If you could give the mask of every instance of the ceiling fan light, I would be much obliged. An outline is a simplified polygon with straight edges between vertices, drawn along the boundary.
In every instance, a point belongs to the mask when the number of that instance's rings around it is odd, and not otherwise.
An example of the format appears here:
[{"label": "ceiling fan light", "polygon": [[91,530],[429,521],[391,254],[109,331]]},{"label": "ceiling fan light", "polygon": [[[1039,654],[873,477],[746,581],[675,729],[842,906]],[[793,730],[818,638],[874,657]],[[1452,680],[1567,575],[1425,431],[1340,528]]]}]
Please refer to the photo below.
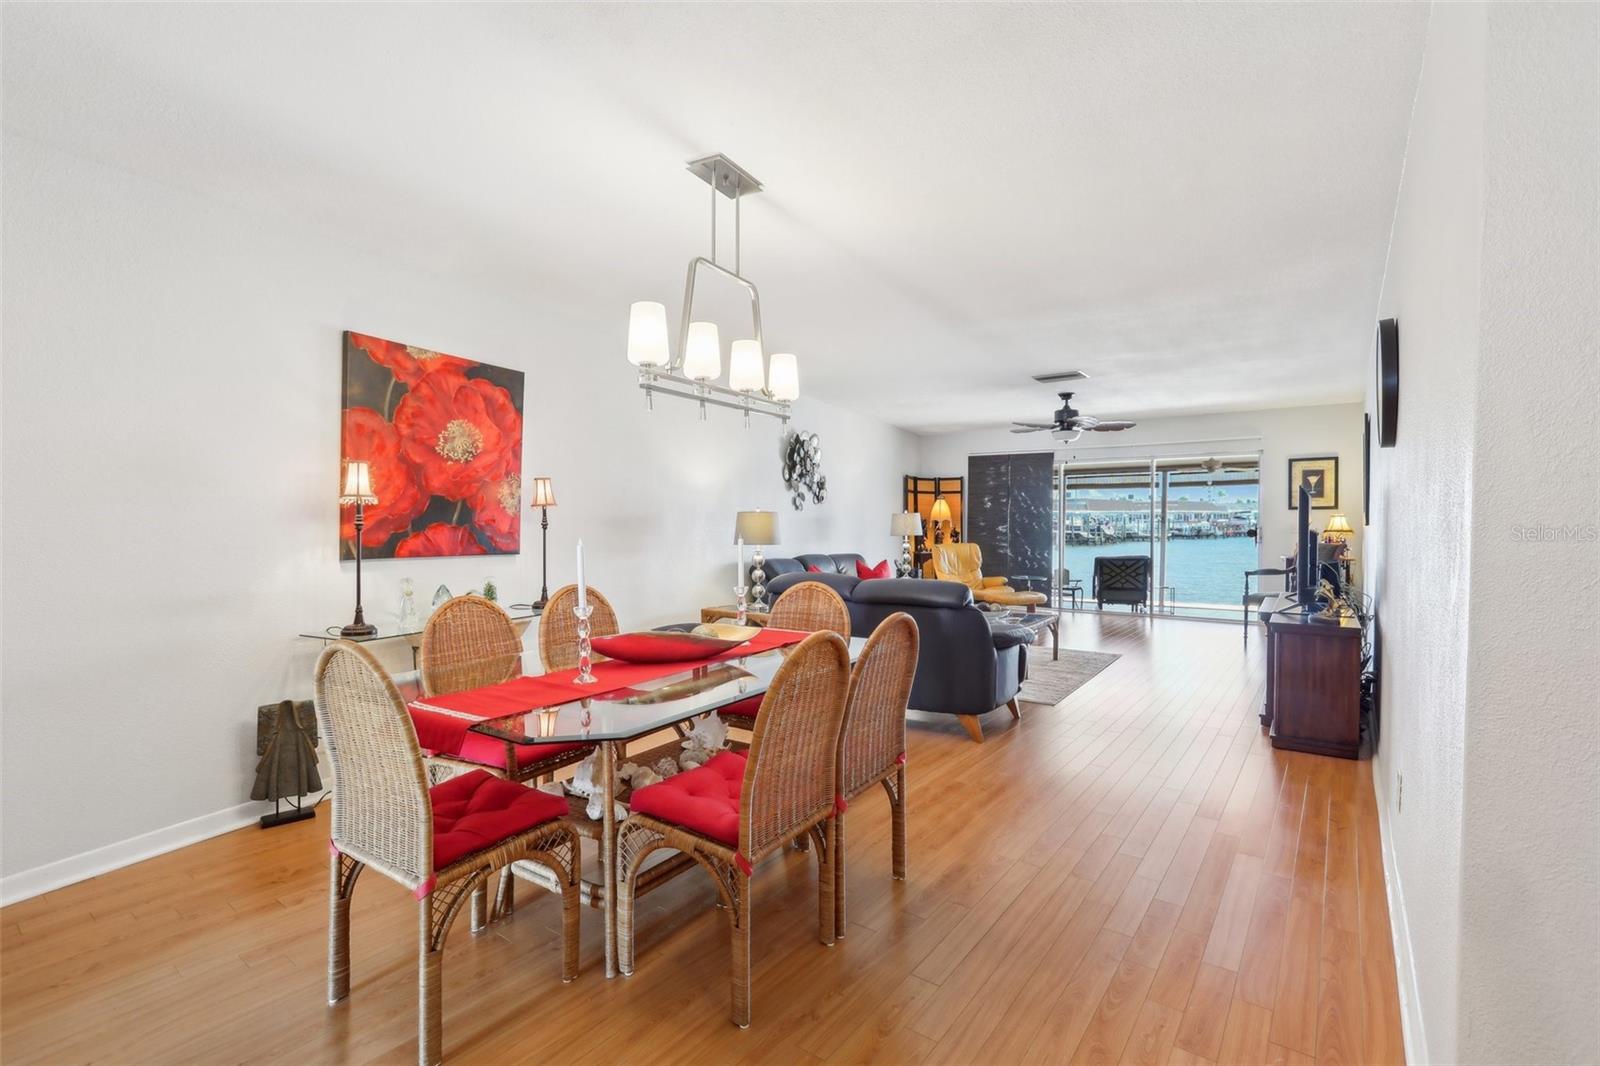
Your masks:
[{"label": "ceiling fan light", "polygon": [[691,322],[685,344],[683,373],[693,380],[704,382],[716,379],[721,374],[721,356],[719,330],[714,322]]},{"label": "ceiling fan light", "polygon": [[733,341],[730,352],[729,386],[737,391],[748,393],[760,391],[764,383],[764,370],[760,343],[752,338]]},{"label": "ceiling fan light", "polygon": [[798,399],[800,394],[796,356],[791,353],[773,353],[770,359],[768,390],[776,400],[791,402]]},{"label": "ceiling fan light", "polygon": [[627,357],[630,363],[636,366],[665,366],[669,361],[666,309],[662,303],[651,301],[641,301],[632,303],[630,309]]}]

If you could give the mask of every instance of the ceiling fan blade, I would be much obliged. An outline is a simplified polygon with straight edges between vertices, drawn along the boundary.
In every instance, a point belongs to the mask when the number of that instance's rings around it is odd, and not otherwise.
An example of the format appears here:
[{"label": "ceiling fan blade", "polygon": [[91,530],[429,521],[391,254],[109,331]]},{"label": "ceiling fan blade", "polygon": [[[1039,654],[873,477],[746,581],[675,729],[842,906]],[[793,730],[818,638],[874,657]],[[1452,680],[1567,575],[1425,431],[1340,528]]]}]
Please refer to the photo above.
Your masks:
[{"label": "ceiling fan blade", "polygon": [[1084,427],[1098,432],[1115,431],[1121,431],[1132,427],[1137,424],[1131,421],[1106,421],[1098,422],[1092,426]]},{"label": "ceiling fan blade", "polygon": [[1082,430],[1091,430],[1097,427],[1101,423],[1098,419],[1092,416],[1079,414],[1073,420],[1074,428]]},{"label": "ceiling fan blade", "polygon": [[1016,428],[1013,428],[1009,431],[1014,434],[1023,434],[1041,431],[1053,428],[1049,426],[1026,426],[1018,424]]},{"label": "ceiling fan blade", "polygon": [[1012,425],[1017,427],[1021,427],[1028,430],[1037,430],[1052,429],[1056,427],[1053,423],[1038,423],[1014,421]]}]

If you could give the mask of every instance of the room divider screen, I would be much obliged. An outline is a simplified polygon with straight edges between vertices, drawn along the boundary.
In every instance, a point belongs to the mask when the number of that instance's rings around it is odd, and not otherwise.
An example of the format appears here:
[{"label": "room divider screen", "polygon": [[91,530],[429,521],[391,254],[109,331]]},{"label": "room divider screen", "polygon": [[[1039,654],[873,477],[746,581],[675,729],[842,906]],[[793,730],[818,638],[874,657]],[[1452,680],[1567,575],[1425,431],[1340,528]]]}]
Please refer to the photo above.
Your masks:
[{"label": "room divider screen", "polygon": [[1052,452],[970,455],[967,480],[966,539],[982,548],[985,574],[1006,577],[1013,587],[1052,594],[1051,563],[1055,540],[1055,514],[1053,504],[1056,462]]}]

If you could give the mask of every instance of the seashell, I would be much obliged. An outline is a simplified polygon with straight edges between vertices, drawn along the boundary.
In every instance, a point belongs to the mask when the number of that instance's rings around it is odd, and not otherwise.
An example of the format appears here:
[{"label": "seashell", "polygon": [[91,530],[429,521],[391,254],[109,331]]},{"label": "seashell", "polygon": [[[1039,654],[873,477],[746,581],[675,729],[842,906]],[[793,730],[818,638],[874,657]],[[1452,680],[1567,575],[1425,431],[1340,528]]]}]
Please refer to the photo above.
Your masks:
[{"label": "seashell", "polygon": [[662,756],[652,768],[658,778],[664,779],[678,772],[678,763],[670,756]]}]

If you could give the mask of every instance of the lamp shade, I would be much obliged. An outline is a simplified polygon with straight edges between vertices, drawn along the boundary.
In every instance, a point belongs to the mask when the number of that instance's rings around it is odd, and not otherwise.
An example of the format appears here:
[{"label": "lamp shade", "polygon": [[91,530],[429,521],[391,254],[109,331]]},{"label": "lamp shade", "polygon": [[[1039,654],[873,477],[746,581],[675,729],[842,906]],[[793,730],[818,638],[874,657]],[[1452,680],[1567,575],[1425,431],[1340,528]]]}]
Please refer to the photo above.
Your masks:
[{"label": "lamp shade", "polygon": [[357,504],[370,505],[378,502],[371,488],[369,466],[366,461],[351,460],[346,463],[343,487],[339,498],[341,505],[350,506]]},{"label": "lamp shade", "polygon": [[771,356],[769,369],[768,390],[775,399],[782,401],[794,401],[800,397],[797,362],[795,355],[791,353],[775,353]]},{"label": "lamp shade", "polygon": [[751,339],[742,339],[732,342],[730,353],[729,387],[741,392],[755,392],[761,390],[765,383],[765,378],[761,348],[758,341]]},{"label": "lamp shade", "polygon": [[767,546],[779,543],[779,533],[776,512],[756,510],[737,512],[735,540],[742,540],[746,545]]},{"label": "lamp shade", "polygon": [[891,520],[891,535],[896,537],[921,536],[923,531],[921,516],[914,512],[903,512],[892,515]]},{"label": "lamp shade", "polygon": [[1337,513],[1330,517],[1325,528],[1325,532],[1332,533],[1352,533],[1353,529],[1345,515]]},{"label": "lamp shade", "polygon": [[952,520],[952,515],[949,505],[942,495],[935,499],[931,507],[930,518],[933,522],[947,522]]},{"label": "lamp shade", "polygon": [[557,502],[553,490],[551,478],[547,476],[538,476],[533,479],[530,508],[543,508],[556,506]]},{"label": "lamp shade", "polygon": [[630,363],[636,366],[665,366],[669,361],[668,336],[666,310],[662,303],[651,301],[641,301],[631,304],[630,311],[627,356]]},{"label": "lamp shade", "polygon": [[683,373],[695,381],[708,381],[716,379],[721,374],[721,357],[719,331],[715,323],[707,322],[691,322],[685,343]]}]

